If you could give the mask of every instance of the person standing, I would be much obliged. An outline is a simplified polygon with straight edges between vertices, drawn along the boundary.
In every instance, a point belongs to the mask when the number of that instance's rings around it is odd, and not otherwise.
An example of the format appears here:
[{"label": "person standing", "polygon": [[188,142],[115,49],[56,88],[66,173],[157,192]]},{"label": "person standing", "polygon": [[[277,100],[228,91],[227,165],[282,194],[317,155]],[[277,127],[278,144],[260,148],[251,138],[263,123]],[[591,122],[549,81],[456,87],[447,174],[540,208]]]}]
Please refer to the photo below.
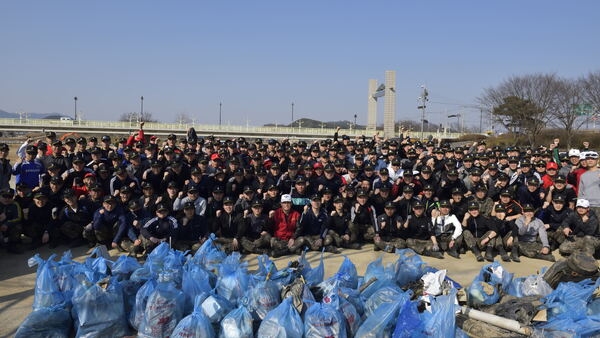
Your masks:
[{"label": "person standing", "polygon": [[579,177],[578,194],[578,198],[588,200],[590,207],[594,212],[596,214],[600,213],[600,170],[598,170],[598,153],[593,151],[588,151],[585,156],[586,171]]}]

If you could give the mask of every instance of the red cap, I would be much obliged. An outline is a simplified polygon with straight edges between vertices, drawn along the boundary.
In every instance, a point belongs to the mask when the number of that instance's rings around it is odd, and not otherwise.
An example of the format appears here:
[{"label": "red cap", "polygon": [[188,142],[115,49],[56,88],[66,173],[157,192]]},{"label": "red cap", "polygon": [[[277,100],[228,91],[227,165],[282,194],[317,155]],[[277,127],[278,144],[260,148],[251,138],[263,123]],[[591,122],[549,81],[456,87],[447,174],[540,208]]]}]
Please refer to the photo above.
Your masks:
[{"label": "red cap", "polygon": [[323,167],[322,163],[318,162],[314,164],[313,167],[314,169],[323,168]]},{"label": "red cap", "polygon": [[156,135],[152,135],[150,138],[150,140],[156,140],[158,137]]},{"label": "red cap", "polygon": [[86,173],[84,176],[84,178],[90,177],[94,177],[97,176],[93,173]]},{"label": "red cap", "polygon": [[220,159],[220,157],[218,153],[213,153],[210,157],[210,159],[214,161],[215,160]]},{"label": "red cap", "polygon": [[558,169],[558,167],[557,163],[553,162],[548,162],[546,166],[546,169]]}]

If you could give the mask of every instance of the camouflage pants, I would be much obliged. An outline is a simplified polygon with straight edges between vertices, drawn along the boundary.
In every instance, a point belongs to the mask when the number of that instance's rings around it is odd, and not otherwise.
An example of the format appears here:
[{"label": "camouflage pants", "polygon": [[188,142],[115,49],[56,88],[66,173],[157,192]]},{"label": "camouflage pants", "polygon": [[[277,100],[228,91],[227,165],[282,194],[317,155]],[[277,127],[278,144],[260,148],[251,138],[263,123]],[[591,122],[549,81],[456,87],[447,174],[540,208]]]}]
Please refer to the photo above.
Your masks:
[{"label": "camouflage pants", "polygon": [[411,249],[413,250],[420,255],[424,255],[423,254],[428,251],[431,251],[433,246],[433,242],[430,240],[423,240],[410,238],[406,240],[406,246]]},{"label": "camouflage pants", "polygon": [[247,237],[243,237],[240,244],[245,250],[251,253],[260,254],[271,247],[271,238],[272,238],[270,234],[265,234],[267,235],[263,235],[256,239],[252,239]]},{"label": "camouflage pants", "polygon": [[547,236],[551,246],[555,248],[560,246],[566,239],[563,232],[564,228],[562,227],[557,228],[559,229],[553,230],[547,229],[546,232],[547,232]]},{"label": "camouflage pants", "polygon": [[337,232],[333,230],[329,230],[325,239],[325,243],[324,244],[325,246],[333,244],[334,245],[339,248],[348,248],[353,242],[352,243],[352,238],[351,236],[349,240],[344,239],[342,235],[338,234]]},{"label": "camouflage pants", "polygon": [[481,246],[481,241],[487,237],[491,234],[491,231],[488,231],[478,238],[475,237],[470,230],[464,230],[462,234],[464,242],[469,249],[474,247],[477,246],[477,248],[482,250],[486,248],[484,247],[490,246],[494,246],[495,242],[495,238],[489,241],[486,246]]},{"label": "camouflage pants", "polygon": [[542,248],[543,247],[541,242],[522,242],[520,241],[515,243],[518,247],[519,254],[530,258],[536,258],[536,257]]},{"label": "camouflage pants", "polygon": [[8,229],[1,234],[5,237],[3,238],[8,238],[9,243],[20,243],[21,239],[22,227],[21,223],[17,224],[8,225]]},{"label": "camouflage pants", "polygon": [[389,236],[380,236],[380,240],[376,242],[374,240],[374,245],[378,248],[382,250],[390,253],[395,251],[395,249],[401,249],[406,248],[406,240],[405,240],[401,238]]},{"label": "camouflage pants", "polygon": [[116,222],[110,226],[105,226],[99,229],[92,229],[88,230],[84,229],[83,233],[83,237],[91,243],[98,243],[106,245],[109,249],[111,247],[111,243],[118,224]]},{"label": "camouflage pants", "polygon": [[194,253],[200,248],[201,244],[197,241],[183,240],[182,240],[175,242],[174,249],[185,252],[189,250],[193,253]]},{"label": "camouflage pants", "polygon": [[350,243],[362,242],[367,243],[372,243],[375,235],[375,231],[372,225],[368,224],[358,224],[351,221],[349,227],[351,233],[350,238],[351,236]]},{"label": "camouflage pants", "polygon": [[[229,254],[237,250],[234,250],[233,243],[234,238],[224,238],[223,237],[215,239],[215,243],[220,244],[221,250],[225,251],[228,255]],[[241,243],[238,243],[238,246],[237,251],[239,251],[241,247]]]},{"label": "camouflage pants", "polygon": [[566,240],[559,246],[559,250],[560,254],[564,256],[572,254],[577,251],[582,251],[590,255],[594,255],[596,249],[600,248],[600,238],[591,236],[585,236],[583,237],[575,237],[571,240]]},{"label": "camouflage pants", "polygon": [[[305,247],[309,247],[311,251],[317,251],[321,250],[322,247],[324,242],[321,238],[320,235],[308,235],[304,236],[297,237],[293,245],[290,249],[292,252]],[[320,246],[318,242],[318,241],[320,241]]]},{"label": "camouflage pants", "polygon": [[[449,249],[449,244],[452,240],[452,234],[442,234],[438,236],[436,236],[436,238],[439,246],[441,250],[446,251],[450,250]],[[462,235],[460,236],[454,240],[454,249],[459,250],[462,245],[463,240],[463,236]]]}]

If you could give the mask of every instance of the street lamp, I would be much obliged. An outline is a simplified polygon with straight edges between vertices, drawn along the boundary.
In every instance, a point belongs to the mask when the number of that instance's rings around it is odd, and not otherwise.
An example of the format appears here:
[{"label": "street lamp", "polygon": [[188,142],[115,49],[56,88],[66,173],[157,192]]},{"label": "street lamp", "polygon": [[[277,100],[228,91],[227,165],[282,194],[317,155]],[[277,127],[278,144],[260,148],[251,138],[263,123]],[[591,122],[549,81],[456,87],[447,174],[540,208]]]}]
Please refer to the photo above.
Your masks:
[{"label": "street lamp", "polygon": [[293,129],[294,117],[294,102],[292,102],[291,105],[291,126]]},{"label": "street lamp", "polygon": [[356,129],[357,121],[357,114],[354,114],[354,129]]},{"label": "street lamp", "polygon": [[219,126],[221,126],[222,121],[221,116],[222,118],[222,102],[220,102],[219,105]]},{"label": "street lamp", "polygon": [[421,119],[421,128],[420,139],[423,140],[424,126],[426,120],[425,119],[425,113],[426,103],[428,100],[428,92],[425,86],[421,84],[421,88],[423,89],[421,96],[417,99],[421,99],[421,105],[417,107],[417,109],[421,109],[422,114]]},{"label": "street lamp", "polygon": [[143,118],[143,113],[144,111],[143,106],[143,102],[144,98],[142,95],[140,98],[141,102],[140,115],[138,119],[138,122],[141,122]]},{"label": "street lamp", "polygon": [[74,100],[74,120],[77,120],[77,101],[78,99],[75,95]]}]

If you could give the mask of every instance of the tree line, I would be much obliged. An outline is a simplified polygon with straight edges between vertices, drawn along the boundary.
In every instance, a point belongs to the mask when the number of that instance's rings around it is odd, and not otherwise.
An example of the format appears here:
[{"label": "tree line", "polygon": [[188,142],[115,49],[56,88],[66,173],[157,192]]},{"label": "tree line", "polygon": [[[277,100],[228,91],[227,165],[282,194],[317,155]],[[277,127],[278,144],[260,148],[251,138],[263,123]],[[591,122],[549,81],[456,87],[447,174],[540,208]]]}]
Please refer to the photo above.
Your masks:
[{"label": "tree line", "polygon": [[498,85],[485,89],[482,95],[477,98],[478,103],[490,111],[495,123],[500,125],[516,136],[525,135],[532,146],[536,143],[536,138],[545,128],[556,128],[561,130],[566,139],[567,147],[570,147],[573,137],[589,119],[597,117],[600,107],[600,70],[575,79],[560,77],[555,74],[545,74],[541,73],[510,77]]}]

